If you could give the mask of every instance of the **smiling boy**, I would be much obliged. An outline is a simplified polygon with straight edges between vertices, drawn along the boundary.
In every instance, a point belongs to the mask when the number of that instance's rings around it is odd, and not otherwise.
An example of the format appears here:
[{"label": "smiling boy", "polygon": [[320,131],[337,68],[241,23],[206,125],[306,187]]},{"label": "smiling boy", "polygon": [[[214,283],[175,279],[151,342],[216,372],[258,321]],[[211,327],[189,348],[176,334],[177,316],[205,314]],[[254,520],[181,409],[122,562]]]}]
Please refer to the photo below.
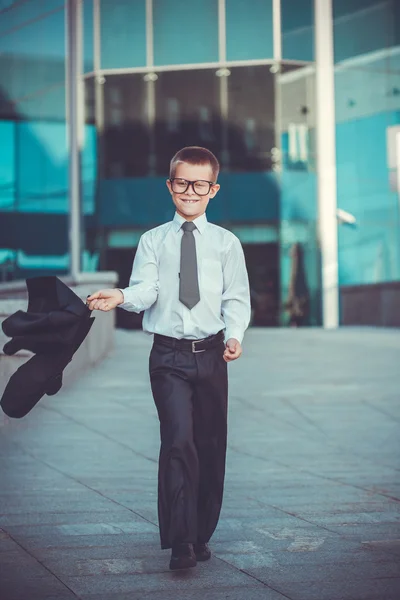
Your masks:
[{"label": "smiling boy", "polygon": [[87,301],[92,310],[110,311],[117,306],[138,313],[144,310],[143,331],[154,336],[149,362],[151,387],[160,422],[161,447],[159,461],[158,492],[158,510],[162,549],[172,548],[170,569],[194,567],[197,561],[209,560],[211,554],[208,543],[217,525],[222,503],[226,453],[228,388],[227,363],[237,359],[242,353],[242,340],[250,320],[250,300],[248,278],[242,247],[237,237],[226,229],[208,222],[205,212],[209,202],[221,188],[217,183],[219,164],[214,154],[204,148],[194,146],[181,149],[173,158],[170,165],[170,177],[166,182],[176,210],[173,220],[148,231],[141,237],[133,265],[129,286],[123,290],[113,289],[101,290],[91,295]]}]

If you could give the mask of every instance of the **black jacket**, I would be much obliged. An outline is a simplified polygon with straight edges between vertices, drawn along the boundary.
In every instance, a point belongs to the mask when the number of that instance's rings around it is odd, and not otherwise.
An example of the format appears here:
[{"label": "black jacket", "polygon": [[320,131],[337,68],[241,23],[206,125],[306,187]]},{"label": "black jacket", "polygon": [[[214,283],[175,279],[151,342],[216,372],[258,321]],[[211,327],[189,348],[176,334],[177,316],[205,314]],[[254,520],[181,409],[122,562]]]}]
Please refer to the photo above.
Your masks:
[{"label": "black jacket", "polygon": [[29,297],[27,312],[18,311],[3,321],[2,328],[5,334],[12,338],[3,348],[4,354],[11,355],[24,348],[35,354],[12,375],[3,394],[0,404],[4,412],[11,417],[20,418],[26,415],[45,394],[53,395],[59,391],[62,385],[62,373],[89,332],[94,320],[89,309],[76,294],[55,276],[26,279]]}]

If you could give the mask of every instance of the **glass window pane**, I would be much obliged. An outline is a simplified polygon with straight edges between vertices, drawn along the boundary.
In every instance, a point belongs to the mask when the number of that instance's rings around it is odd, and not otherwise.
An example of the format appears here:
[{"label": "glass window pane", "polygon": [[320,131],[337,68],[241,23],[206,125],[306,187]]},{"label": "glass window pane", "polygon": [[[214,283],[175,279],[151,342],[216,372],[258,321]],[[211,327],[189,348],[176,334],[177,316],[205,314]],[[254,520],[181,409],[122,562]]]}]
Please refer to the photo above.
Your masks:
[{"label": "glass window pane", "polygon": [[339,271],[341,284],[366,284],[400,279],[400,245],[399,232],[400,216],[397,185],[396,148],[395,140],[400,130],[400,73],[381,70],[384,65],[379,57],[364,57],[363,64],[358,68],[350,64],[337,70],[335,78],[336,110],[336,137],[338,206],[356,217],[357,227],[339,226]]},{"label": "glass window pane", "polygon": [[131,74],[127,75],[119,75],[107,76],[105,84],[101,88],[104,94],[104,131],[100,150],[102,154],[101,162],[104,170],[100,176],[107,178],[120,178],[146,175],[149,171],[149,162],[150,142],[148,126],[147,83],[144,79],[143,74]]},{"label": "glass window pane", "polygon": [[1,142],[0,147],[0,210],[2,211],[14,209],[15,193],[15,125],[12,121],[0,121],[0,138]]},{"label": "glass window pane", "polygon": [[[315,107],[315,70],[312,66],[301,67],[293,65],[282,65],[282,70],[278,77],[281,104],[280,119],[282,165],[285,172],[296,178],[300,172],[315,171],[314,136],[316,114]],[[303,216],[306,214],[314,219],[316,206],[314,199],[306,194],[302,194]],[[293,206],[282,204],[282,218],[294,218]],[[299,201],[295,204],[299,208]]]},{"label": "glass window pane", "polygon": [[231,73],[228,79],[228,136],[229,170],[240,171],[262,171],[271,169],[271,151],[275,144],[275,109],[274,76],[270,71],[270,65],[237,67],[231,69]]},{"label": "glass window pane", "polygon": [[[96,85],[94,77],[87,77],[84,81],[84,92],[85,114],[85,124],[95,124],[95,95]],[[103,87],[99,86],[101,89]]]},{"label": "glass window pane", "polygon": [[314,19],[313,0],[296,0],[296,3],[291,0],[281,0],[281,18],[282,40],[282,58],[290,60],[314,61]]},{"label": "glass window pane", "polygon": [[94,214],[95,210],[95,188],[97,168],[97,143],[96,130],[93,125],[85,125],[85,143],[82,151],[81,166],[82,194],[82,204],[83,214]]},{"label": "glass window pane", "polygon": [[187,0],[153,0],[154,57],[154,64],[159,65],[210,62],[218,61],[218,0],[201,0],[201,2],[187,2]]},{"label": "glass window pane", "polygon": [[[6,191],[11,183],[10,193],[13,197],[13,204],[3,210],[0,220],[0,237],[4,252],[8,251],[12,270],[5,276],[22,279],[34,275],[65,272],[68,268],[68,154],[66,144],[65,99],[65,2],[58,0],[43,0],[39,2],[33,0],[16,3],[1,15],[0,32],[0,117],[9,119],[8,130],[0,133],[1,142],[6,138],[8,156],[0,157],[0,190],[3,182]],[[14,142],[9,144],[9,126],[15,130]],[[0,278],[4,278],[3,263],[1,258]]]},{"label": "glass window pane", "polygon": [[226,28],[227,60],[243,60],[269,58],[273,58],[273,31],[272,0],[254,0],[249,4],[248,0],[226,0]]},{"label": "glass window pane", "polygon": [[137,67],[146,65],[146,5],[145,0],[100,0],[101,14],[100,18],[101,38],[101,67],[105,69]]},{"label": "glass window pane", "polygon": [[[315,69],[309,66],[282,65],[282,73],[277,75],[277,85],[279,86],[281,146],[281,170],[279,174],[280,192],[280,273],[281,297],[287,308],[282,316],[282,322],[295,325],[298,317],[298,323],[316,325],[320,323],[320,278],[319,255],[317,236],[317,188],[314,145],[315,133]],[[302,307],[301,314],[296,317],[296,302],[298,307]]]},{"label": "glass window pane", "polygon": [[[0,116],[11,118],[56,118],[65,119],[65,38],[65,16],[62,8],[31,23],[27,23],[23,20],[24,24],[8,35],[0,35],[0,79],[2,83],[0,98]],[[22,13],[22,6],[20,11],[15,10],[5,14]]]},{"label": "glass window pane", "polygon": [[181,71],[160,73],[156,85],[156,111],[157,117],[155,139],[157,162],[157,174],[168,175],[170,159],[180,148],[190,145],[205,146],[218,155],[221,147],[221,136],[219,90],[220,80],[215,74],[215,70],[203,69],[199,70]]},{"label": "glass window pane", "polygon": [[66,127],[64,123],[34,122],[18,122],[17,129],[17,150],[16,154],[17,166],[17,210],[25,212],[39,212],[66,213],[68,209],[68,156],[66,140]]},{"label": "glass window pane", "polygon": [[94,69],[93,27],[93,0],[84,0],[83,7],[83,57],[84,67],[83,65],[84,72],[92,72]]},{"label": "glass window pane", "polygon": [[343,61],[342,60],[389,47],[396,44],[396,38],[398,41],[400,31],[398,21],[396,26],[396,10],[398,16],[399,8],[394,7],[398,2],[376,2],[376,0],[335,0],[333,4],[334,20],[334,40],[335,62]]},{"label": "glass window pane", "polygon": [[[11,30],[17,29],[28,26],[31,27],[34,21],[40,19],[45,16],[51,16],[46,14],[48,13],[60,10],[64,12],[65,1],[61,0],[26,0],[23,2],[15,2],[15,6],[11,6],[1,14],[0,25],[0,35]],[[0,1],[0,8],[6,9],[8,6],[3,6]],[[40,44],[46,43],[46,41],[41,39]],[[8,4],[12,4],[10,1]]]}]

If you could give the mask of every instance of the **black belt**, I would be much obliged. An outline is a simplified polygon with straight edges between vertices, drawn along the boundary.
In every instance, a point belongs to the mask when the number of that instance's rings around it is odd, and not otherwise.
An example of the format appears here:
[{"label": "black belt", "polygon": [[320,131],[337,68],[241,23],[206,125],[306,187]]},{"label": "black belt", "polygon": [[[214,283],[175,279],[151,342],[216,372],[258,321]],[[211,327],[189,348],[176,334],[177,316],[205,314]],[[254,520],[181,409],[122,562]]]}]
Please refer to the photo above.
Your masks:
[{"label": "black belt", "polygon": [[158,334],[154,334],[154,343],[164,345],[173,348],[190,351],[194,353],[203,352],[216,346],[224,341],[224,331],[222,330],[214,335],[199,340],[179,339]]}]

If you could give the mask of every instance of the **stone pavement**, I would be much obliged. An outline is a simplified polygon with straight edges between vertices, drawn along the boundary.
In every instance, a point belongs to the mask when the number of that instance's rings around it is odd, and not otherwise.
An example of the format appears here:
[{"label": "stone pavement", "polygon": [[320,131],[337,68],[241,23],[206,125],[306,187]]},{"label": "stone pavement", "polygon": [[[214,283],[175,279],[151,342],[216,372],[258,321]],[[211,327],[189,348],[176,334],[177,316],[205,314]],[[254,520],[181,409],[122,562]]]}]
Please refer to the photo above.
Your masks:
[{"label": "stone pavement", "polygon": [[117,346],[109,358],[53,398],[46,398],[22,421],[10,421],[0,416],[0,600],[146,600],[223,600],[400,600],[400,336],[397,330],[345,329],[337,331],[252,329],[246,334],[244,357],[229,366],[230,378],[229,442],[225,499],[220,522],[212,540],[213,560],[187,572],[175,573],[168,571],[169,552],[159,549],[156,508],[158,422],[150,391],[147,369],[151,338],[140,332],[117,332]]}]

